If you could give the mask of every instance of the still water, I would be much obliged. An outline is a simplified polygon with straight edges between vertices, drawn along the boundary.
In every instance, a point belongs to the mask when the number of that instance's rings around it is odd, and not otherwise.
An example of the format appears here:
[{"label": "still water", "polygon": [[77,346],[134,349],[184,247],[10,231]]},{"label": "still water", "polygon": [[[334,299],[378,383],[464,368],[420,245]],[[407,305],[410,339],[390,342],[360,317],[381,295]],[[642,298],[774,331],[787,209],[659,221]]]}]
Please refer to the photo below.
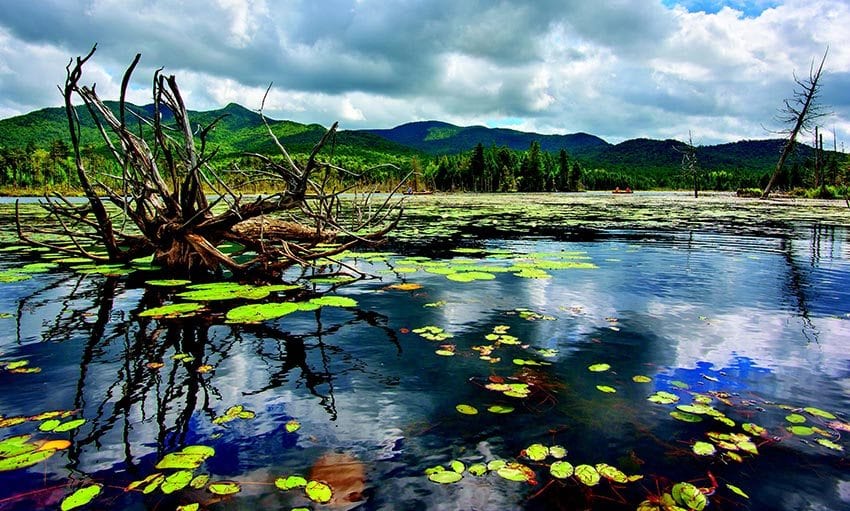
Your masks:
[{"label": "still water", "polygon": [[[709,493],[707,509],[845,509],[850,507],[850,478],[845,427],[850,427],[850,247],[846,229],[798,223],[764,236],[695,230],[605,229],[589,240],[568,236],[462,237],[404,254],[405,242],[346,261],[375,277],[339,287],[333,293],[356,300],[356,307],[323,307],[252,325],[225,324],[224,313],[244,301],[209,301],[204,313],[190,318],[162,319],[139,317],[139,312],[179,300],[180,289],[145,284],[161,275],[143,270],[116,277],[79,273],[69,262],[25,280],[0,284],[0,416],[29,419],[1,423],[0,439],[32,434],[28,441],[70,440],[70,445],[31,467],[0,472],[0,510],[55,509],[74,489],[95,483],[103,486],[91,509],[170,509],[195,503],[210,510],[263,509],[636,509],[643,500],[657,500],[675,484],[687,481]],[[215,449],[192,473],[239,483],[239,493],[221,497],[204,488],[142,492],[152,479],[128,492],[130,483],[173,470],[154,468],[163,457],[192,444]],[[607,464],[641,480],[588,485],[575,476],[559,479],[549,473],[557,458],[529,459],[529,445],[562,446],[572,466]],[[280,491],[274,480],[290,475],[327,480],[335,491],[331,503],[312,503],[301,489]],[[745,423],[761,425],[767,432],[751,437],[758,453],[713,442],[707,433],[740,434]],[[466,468],[495,459],[528,467],[526,481],[511,481],[492,471],[473,476]],[[71,411],[60,422],[83,418],[84,424],[67,432],[41,431],[45,418],[35,416],[51,411]],[[430,481],[425,470],[462,461],[463,478],[448,485]],[[44,252],[4,251],[0,272],[44,260]],[[680,421],[670,413],[703,400],[727,422],[705,413],[684,414],[701,422]],[[445,276],[457,266],[493,275],[462,283]],[[498,384],[527,384],[527,396],[506,395]],[[667,405],[646,400],[661,390],[679,399]],[[448,335],[435,342],[419,334],[428,325]],[[692,449],[697,442],[711,443],[716,453],[698,456]],[[222,420],[237,404],[250,413]],[[474,408],[478,414],[460,413],[458,404]],[[40,368],[19,374],[9,367]],[[511,413],[488,412],[495,405]]]}]

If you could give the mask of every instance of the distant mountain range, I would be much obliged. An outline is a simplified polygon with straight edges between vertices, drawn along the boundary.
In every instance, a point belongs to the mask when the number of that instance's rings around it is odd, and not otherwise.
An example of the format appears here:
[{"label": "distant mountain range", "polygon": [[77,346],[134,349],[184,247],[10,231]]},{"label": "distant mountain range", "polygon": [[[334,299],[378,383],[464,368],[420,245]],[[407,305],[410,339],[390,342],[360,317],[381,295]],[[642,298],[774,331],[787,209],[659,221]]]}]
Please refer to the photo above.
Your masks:
[{"label": "distant mountain range", "polygon": [[[489,128],[481,126],[461,127],[438,121],[411,122],[391,129],[345,130],[338,133],[334,148],[335,154],[376,162],[386,159],[397,162],[417,156],[421,159],[470,151],[479,143],[488,146],[506,146],[515,150],[526,150],[535,139],[544,151],[557,152],[564,148],[570,156],[590,168],[603,168],[614,171],[652,174],[659,171],[669,172],[679,168],[682,155],[674,149],[683,144],[674,140],[633,139],[615,145],[591,134],[546,135],[501,128]],[[258,113],[232,103],[219,110],[189,112],[192,122],[204,126],[221,116],[225,116],[209,136],[208,145],[217,148],[221,157],[234,158],[248,152],[271,154],[277,152]],[[765,173],[771,171],[781,148],[781,139],[749,140],[727,144],[702,146],[698,149],[699,163],[704,170],[732,170],[753,173]],[[29,144],[47,149],[56,139],[68,140],[64,107],[43,109],[20,116],[0,120],[0,148],[24,148]],[[324,133],[325,128],[319,125],[268,119],[269,124],[286,148],[295,154],[308,152]],[[102,147],[97,130],[86,112],[79,106],[82,122],[82,143]],[[150,116],[152,105],[140,106],[127,104],[129,110]],[[813,149],[802,145],[801,156],[806,157]]]}]

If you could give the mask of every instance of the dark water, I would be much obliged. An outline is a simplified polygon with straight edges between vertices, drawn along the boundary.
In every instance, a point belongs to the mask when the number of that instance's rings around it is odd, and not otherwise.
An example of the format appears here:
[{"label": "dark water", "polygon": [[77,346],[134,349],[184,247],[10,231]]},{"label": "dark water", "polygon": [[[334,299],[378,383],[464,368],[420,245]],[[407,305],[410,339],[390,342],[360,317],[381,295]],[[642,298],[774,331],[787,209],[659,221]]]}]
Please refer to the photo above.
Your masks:
[{"label": "dark water", "polygon": [[[103,483],[103,492],[90,506],[95,509],[170,509],[195,501],[207,509],[329,509],[273,487],[276,476],[308,473],[316,461],[334,451],[362,463],[366,478],[359,509],[635,509],[640,501],[682,480],[710,488],[709,472],[720,484],[710,499],[712,509],[845,509],[850,507],[850,476],[847,455],[814,442],[820,437],[850,449],[828,420],[797,410],[817,406],[845,422],[850,418],[850,247],[846,229],[796,225],[781,236],[744,236],[681,231],[607,230],[592,241],[559,241],[551,238],[479,239],[473,243],[492,255],[455,254],[485,264],[502,265],[492,254],[579,253],[599,268],[549,271],[550,279],[529,279],[498,272],[494,280],[460,283],[424,271],[393,273],[384,262],[351,261],[380,278],[342,287],[337,293],[357,300],[358,306],[296,313],[258,325],[224,325],[222,314],[236,303],[216,303],[203,318],[160,320],[140,318],[138,312],[173,300],[173,291],[146,286],[143,272],[118,278],[78,274],[66,267],[0,286],[0,350],[0,361],[27,360],[42,371],[31,375],[0,371],[0,415],[29,417],[50,410],[74,410],[88,422],[70,433],[43,433],[35,420],[0,429],[0,439],[20,434],[71,440],[71,447],[30,468],[0,473],[0,510],[53,508],[79,484]],[[197,472],[242,483],[242,492],[223,500],[203,490],[181,490],[170,495],[123,491],[130,482],[149,476],[163,455],[193,443],[214,447],[216,452]],[[607,463],[645,479],[621,486],[603,482],[589,489],[574,479],[556,481],[546,473],[549,462],[529,462],[520,453],[532,443],[563,444],[573,465]],[[442,486],[427,480],[424,469],[458,460],[468,464],[496,459],[526,463],[538,473],[537,485],[505,480],[493,473]],[[767,427],[769,437],[757,439],[759,454],[740,461],[694,455],[689,448],[709,431],[738,431],[745,421]],[[707,418],[695,425],[670,417],[675,405],[652,404],[645,399],[659,389],[674,392],[687,404],[695,394],[724,393],[729,405],[713,403],[737,424],[731,428]],[[499,363],[483,362],[475,350],[499,324],[523,344],[499,347]],[[485,389],[490,377],[534,382],[534,392],[522,400]],[[455,357],[434,354],[440,345],[409,331],[427,325],[439,326],[454,335]],[[805,437],[791,435],[785,417],[795,410],[824,432]],[[216,424],[212,421],[235,404],[256,412],[256,418]],[[41,259],[37,253],[5,252],[0,271]],[[552,365],[526,368],[511,363],[514,358],[548,361]],[[513,414],[493,414],[485,410],[494,403],[514,406]],[[475,417],[456,412],[457,404],[470,404],[480,411]],[[401,281],[423,285],[412,291],[386,289]],[[550,318],[526,319],[515,311],[527,308]],[[399,254],[389,259],[392,269],[412,265]],[[596,373],[586,369],[593,363],[609,363],[612,370]],[[724,484],[739,486],[751,499],[734,495]],[[302,426],[292,434],[283,426],[294,418]],[[175,353],[190,353],[192,362],[172,361]],[[540,347],[558,350],[553,358],[538,355]],[[633,375],[650,376],[651,383],[634,383]],[[617,393],[599,392],[596,385],[611,385]]]}]

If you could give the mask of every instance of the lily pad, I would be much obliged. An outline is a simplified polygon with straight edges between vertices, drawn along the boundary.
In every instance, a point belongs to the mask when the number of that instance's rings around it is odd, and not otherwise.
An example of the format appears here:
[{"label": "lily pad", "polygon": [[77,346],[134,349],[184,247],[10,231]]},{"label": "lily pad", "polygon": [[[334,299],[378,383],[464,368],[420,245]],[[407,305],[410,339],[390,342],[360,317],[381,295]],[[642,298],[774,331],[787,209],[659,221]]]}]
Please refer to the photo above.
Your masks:
[{"label": "lily pad", "polygon": [[785,417],[785,420],[793,424],[801,424],[806,422],[806,418],[803,416],[799,414],[790,414]]},{"label": "lily pad", "polygon": [[474,415],[478,414],[478,410],[474,407],[470,405],[466,404],[458,404],[455,408],[459,413],[467,415]]},{"label": "lily pad", "polygon": [[813,428],[806,426],[794,425],[796,426],[791,426],[787,428],[792,434],[799,436],[811,436],[814,432]]},{"label": "lily pad", "polygon": [[49,450],[27,452],[6,458],[0,459],[0,472],[14,470],[28,467],[36,464],[52,456],[56,451],[51,449]]},{"label": "lily pad", "polygon": [[70,431],[76,429],[86,423],[86,419],[81,418],[65,422],[53,428],[51,432],[57,433]]},{"label": "lily pad", "polygon": [[653,380],[649,377],[644,375],[636,375],[631,379],[636,383],[648,383],[652,381]]},{"label": "lily pad", "polygon": [[534,472],[529,467],[512,461],[496,471],[499,476],[505,479],[517,482],[526,482],[534,478]]},{"label": "lily pad", "polygon": [[320,481],[310,480],[305,487],[305,492],[308,498],[313,501],[322,504],[330,502],[333,494],[331,487],[325,483]]},{"label": "lily pad", "polygon": [[285,430],[289,433],[293,433],[299,430],[301,426],[300,422],[294,419],[290,419],[285,425]]},{"label": "lily pad", "polygon": [[511,406],[501,405],[493,405],[489,407],[488,406],[487,410],[492,413],[497,414],[506,414],[514,412],[515,408]]},{"label": "lily pad", "polygon": [[339,296],[323,296],[321,297],[313,298],[308,301],[310,303],[322,306],[343,307],[357,307],[357,301],[349,297]]},{"label": "lily pad", "polygon": [[550,474],[554,477],[560,479],[565,479],[573,475],[574,471],[573,465],[566,461],[561,460],[553,462],[549,468]]},{"label": "lily pad", "polygon": [[93,484],[78,489],[70,495],[63,499],[60,505],[61,511],[68,511],[86,505],[101,493],[102,485],[98,484]]},{"label": "lily pad", "polygon": [[549,447],[549,455],[556,459],[561,459],[566,457],[567,453],[566,449],[560,445],[554,445]]},{"label": "lily pad", "polygon": [[710,456],[716,454],[716,447],[712,444],[708,442],[701,441],[697,441],[692,447],[693,452],[698,455],[703,456]]},{"label": "lily pad", "polygon": [[166,494],[169,494],[182,489],[189,485],[189,484],[193,479],[193,472],[190,470],[180,470],[167,476],[160,486],[161,491]]},{"label": "lily pad", "polygon": [[188,317],[194,315],[194,313],[203,308],[203,305],[198,303],[178,303],[174,304],[156,307],[143,311],[139,313],[139,317],[169,318]]},{"label": "lily pad", "polygon": [[600,391],[604,393],[616,393],[616,389],[610,386],[604,385],[596,385],[596,388]]},{"label": "lily pad", "polygon": [[216,495],[223,496],[231,495],[237,493],[241,491],[241,487],[238,482],[230,481],[221,481],[217,482],[211,483],[206,487],[208,491]]},{"label": "lily pad", "polygon": [[601,477],[595,467],[586,464],[582,464],[575,467],[575,475],[581,483],[587,486],[594,486],[600,483]]},{"label": "lily pad", "polygon": [[671,416],[676,419],[683,422],[695,423],[700,422],[704,419],[698,415],[694,414],[680,411],[677,410],[669,413]]},{"label": "lily pad", "polygon": [[593,364],[589,366],[588,365],[588,370],[592,372],[602,372],[607,371],[611,368],[610,364],[604,363],[596,363],[598,364]]},{"label": "lily pad", "polygon": [[481,463],[475,463],[477,464],[470,465],[467,470],[471,475],[478,476],[482,476],[486,474],[488,470],[485,464]]},{"label": "lily pad", "polygon": [[659,404],[672,404],[678,402],[680,398],[676,395],[665,391],[659,391],[652,395],[647,398],[651,402]]},{"label": "lily pad", "polygon": [[676,502],[687,507],[689,509],[696,511],[702,511],[708,502],[706,495],[701,492],[699,488],[690,483],[682,482],[674,485],[671,491],[672,496]]},{"label": "lily pad", "polygon": [[291,475],[286,477],[280,477],[275,480],[275,486],[283,491],[287,491],[293,489],[306,487],[308,481],[303,477],[295,475]]},{"label": "lily pad", "polygon": [[533,461],[542,461],[546,459],[549,455],[549,448],[539,443],[535,443],[526,448],[525,452],[527,457]]},{"label": "lily pad", "polygon": [[462,272],[459,272],[447,274],[446,278],[453,281],[466,283],[478,280],[493,280],[496,278],[494,274],[485,272],[475,271],[466,271]]},{"label": "lily pad", "polygon": [[734,485],[727,483],[726,482],[726,487],[731,491],[736,494],[744,498],[749,499],[750,497],[742,490],[738,487]]},{"label": "lily pad", "polygon": [[815,439],[815,442],[824,447],[840,452],[844,451],[844,447],[831,440],[823,438]]},{"label": "lily pad", "polygon": [[281,303],[250,304],[237,307],[232,309],[227,312],[226,317],[227,322],[232,323],[257,323],[282,317],[300,309],[297,304],[289,302]]},{"label": "lily pad", "polygon": [[191,280],[175,279],[155,279],[146,281],[145,284],[150,286],[165,287],[181,287],[191,283]]},{"label": "lily pad", "polygon": [[600,475],[606,479],[618,483],[624,484],[629,482],[629,477],[619,469],[605,463],[600,463],[595,465],[595,468]]},{"label": "lily pad", "polygon": [[830,420],[836,419],[837,417],[831,413],[814,407],[807,407],[803,410],[812,415]]},{"label": "lily pad", "polygon": [[463,478],[462,474],[454,471],[444,470],[439,472],[435,472],[428,475],[428,479],[434,482],[441,484],[450,484],[455,483],[459,481]]}]

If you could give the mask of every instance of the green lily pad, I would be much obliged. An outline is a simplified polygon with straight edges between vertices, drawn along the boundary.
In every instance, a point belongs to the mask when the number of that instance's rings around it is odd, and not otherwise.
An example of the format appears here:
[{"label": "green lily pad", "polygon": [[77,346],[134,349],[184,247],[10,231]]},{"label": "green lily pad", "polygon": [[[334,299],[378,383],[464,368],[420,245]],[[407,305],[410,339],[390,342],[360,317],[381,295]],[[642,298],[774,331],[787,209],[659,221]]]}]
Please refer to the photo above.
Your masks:
[{"label": "green lily pad", "polygon": [[305,492],[308,498],[313,501],[321,504],[330,502],[333,494],[331,487],[325,483],[320,481],[310,480],[305,487]]},{"label": "green lily pad", "polygon": [[831,413],[814,407],[807,407],[803,410],[812,415],[830,420],[836,419],[837,417]]},{"label": "green lily pad", "polygon": [[789,414],[789,415],[785,417],[785,420],[793,424],[801,424],[806,422],[806,418],[803,416],[799,414]]},{"label": "green lily pad", "polygon": [[139,313],[139,317],[169,318],[188,317],[194,315],[194,313],[203,308],[203,305],[198,303],[177,303],[174,304],[152,308]]},{"label": "green lily pad", "polygon": [[474,415],[478,414],[478,410],[474,407],[470,405],[466,404],[458,404],[455,408],[459,413],[467,415]]},{"label": "green lily pad", "polygon": [[175,279],[155,279],[146,281],[145,284],[150,286],[165,287],[181,287],[191,283],[191,280]]},{"label": "green lily pad", "polygon": [[604,393],[616,393],[616,389],[610,386],[604,385],[596,385],[596,388],[600,391]]},{"label": "green lily pad", "polygon": [[193,503],[182,505],[177,506],[176,511],[198,511],[200,508],[200,504],[196,502],[194,503]]},{"label": "green lily pad", "polygon": [[275,480],[275,486],[283,491],[287,491],[293,489],[306,487],[308,481],[303,477],[295,475],[291,475],[286,477],[280,477]]},{"label": "green lily pad", "polygon": [[25,434],[10,437],[0,441],[0,458],[6,458],[35,450],[36,446],[27,442],[31,437],[31,435]]},{"label": "green lily pad", "polygon": [[742,425],[742,429],[748,433],[754,436],[762,436],[766,435],[767,431],[766,429],[756,424],[752,423],[746,423]]},{"label": "green lily pad", "polygon": [[208,491],[216,495],[223,496],[231,495],[237,493],[241,491],[241,487],[239,483],[232,481],[221,481],[217,482],[211,483],[206,487]]},{"label": "green lily pad", "polygon": [[514,412],[515,408],[510,406],[500,405],[493,405],[487,408],[490,413],[499,414],[506,414]]},{"label": "green lily pad", "polygon": [[679,401],[679,397],[677,395],[664,391],[659,391],[654,394],[646,398],[651,402],[659,404],[671,404],[675,403]]},{"label": "green lily pad", "polygon": [[61,503],[60,506],[61,511],[68,511],[86,505],[101,493],[102,485],[98,484],[93,484],[78,489],[70,495],[64,498]]},{"label": "green lily pad", "polygon": [[0,472],[14,470],[28,467],[36,464],[52,456],[57,451],[52,449],[46,450],[27,452],[6,458],[0,459]]},{"label": "green lily pad", "polygon": [[211,475],[205,474],[199,474],[192,479],[189,484],[189,487],[196,489],[201,489],[205,487],[209,481]]},{"label": "green lily pad", "polygon": [[696,511],[702,511],[708,503],[707,497],[697,487],[690,483],[682,482],[674,485],[671,491],[672,496],[676,502],[687,507],[689,509]]},{"label": "green lily pad", "polygon": [[455,471],[443,470],[444,471],[434,472],[428,475],[428,479],[435,483],[444,484],[450,484],[455,483],[459,481],[463,478],[462,474]]},{"label": "green lily pad", "polygon": [[256,323],[279,318],[298,310],[300,309],[297,304],[289,302],[281,303],[250,304],[236,307],[228,311],[226,315],[226,319],[228,323]]},{"label": "green lily pad", "polygon": [[485,464],[481,463],[475,463],[477,464],[470,465],[467,470],[471,475],[478,476],[482,476],[486,474],[488,470]]},{"label": "green lily pad", "polygon": [[815,442],[821,445],[830,449],[841,452],[844,451],[844,447],[831,440],[823,438],[815,439]]},{"label": "green lily pad", "polygon": [[684,390],[688,390],[690,386],[686,383],[682,381],[678,380],[674,380],[670,382],[671,385],[675,387]]},{"label": "green lily pad", "polygon": [[553,462],[549,468],[550,474],[554,477],[558,479],[565,479],[573,475],[574,471],[573,465],[566,461],[561,460]]},{"label": "green lily pad", "polygon": [[603,463],[595,464],[595,468],[600,475],[606,479],[618,483],[624,484],[629,482],[629,479],[627,475],[616,467]]},{"label": "green lily pad", "polygon": [[549,455],[549,448],[539,443],[535,443],[526,448],[525,452],[527,457],[533,461],[542,461],[546,459]]},{"label": "green lily pad", "polygon": [[32,277],[29,275],[24,274],[20,274],[9,271],[0,272],[0,283],[12,283],[31,279]]},{"label": "green lily pad", "polygon": [[454,460],[450,462],[450,468],[455,472],[462,474],[466,469],[466,468],[464,463],[458,460]]},{"label": "green lily pad", "polygon": [[56,419],[47,420],[40,424],[38,429],[41,431],[47,432],[51,431],[61,424],[61,421]]},{"label": "green lily pad", "polygon": [[812,427],[796,425],[795,426],[791,426],[787,428],[792,434],[799,436],[809,436],[815,433]]},{"label": "green lily pad", "polygon": [[490,471],[496,471],[507,466],[507,462],[505,460],[497,459],[496,460],[492,460],[487,463],[487,469]]},{"label": "green lily pad", "polygon": [[513,462],[505,464],[505,466],[496,470],[497,474],[501,477],[508,480],[518,482],[525,482],[534,477],[534,473],[530,468],[518,463]]},{"label": "green lily pad", "polygon": [[76,429],[86,423],[86,419],[81,418],[61,423],[63,424],[58,425],[52,429],[52,432],[57,433],[70,431]]},{"label": "green lily pad", "polygon": [[349,297],[339,296],[323,296],[321,297],[313,298],[308,301],[310,303],[322,306],[345,307],[357,307],[357,301]]},{"label": "green lily pad", "polygon": [[714,445],[708,442],[701,441],[697,441],[692,447],[693,452],[698,455],[703,456],[710,456],[716,454],[716,449]]},{"label": "green lily pad", "polygon": [[554,445],[549,447],[549,455],[556,459],[561,459],[567,456],[567,450],[563,446],[559,445]]},{"label": "green lily pad", "polygon": [[215,450],[211,447],[200,445],[192,445],[183,448],[181,451],[167,454],[156,464],[155,468],[160,469],[194,469],[198,467],[208,458],[215,454]]},{"label": "green lily pad", "polygon": [[594,486],[600,483],[601,477],[595,467],[586,464],[582,464],[575,467],[575,475],[581,483],[587,486]]},{"label": "green lily pad", "polygon": [[693,423],[700,422],[704,419],[698,415],[680,411],[676,411],[670,412],[670,415],[676,419],[685,422]]},{"label": "green lily pad", "polygon": [[631,379],[636,383],[648,383],[652,381],[653,380],[649,377],[644,375],[636,375]]},{"label": "green lily pad", "polygon": [[604,363],[599,363],[588,366],[588,370],[592,372],[602,372],[607,371],[611,368],[610,364]]},{"label": "green lily pad", "polygon": [[497,277],[492,273],[476,271],[466,271],[462,272],[450,273],[446,275],[446,278],[452,281],[466,283],[478,280],[493,280]]},{"label": "green lily pad", "polygon": [[744,498],[749,499],[750,497],[742,490],[738,487],[734,485],[727,483],[726,482],[726,487],[731,491],[736,494]]},{"label": "green lily pad", "polygon": [[192,470],[180,470],[167,476],[160,486],[161,491],[166,494],[169,494],[184,488],[192,481],[194,476]]}]

